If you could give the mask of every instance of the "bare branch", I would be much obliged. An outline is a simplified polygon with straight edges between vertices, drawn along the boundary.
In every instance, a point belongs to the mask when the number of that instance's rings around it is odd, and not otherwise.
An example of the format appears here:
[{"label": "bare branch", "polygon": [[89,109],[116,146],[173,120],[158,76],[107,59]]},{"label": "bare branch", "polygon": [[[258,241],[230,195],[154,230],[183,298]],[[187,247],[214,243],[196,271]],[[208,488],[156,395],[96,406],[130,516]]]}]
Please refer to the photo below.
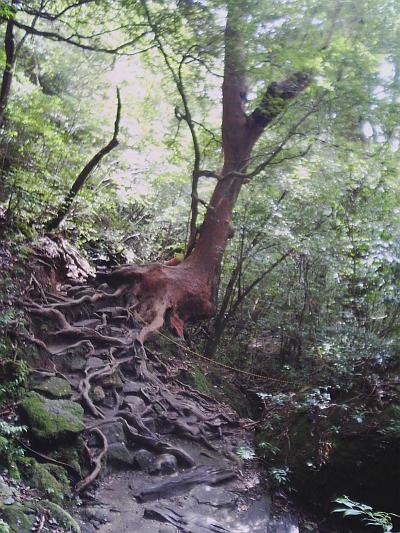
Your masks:
[{"label": "bare branch", "polygon": [[[56,32],[41,30],[25,24],[14,19],[15,26],[30,34],[43,37],[58,42],[65,42],[69,44],[85,50],[99,52],[116,55],[134,55],[138,53],[120,52],[123,50],[135,44],[143,38],[148,33],[145,32],[131,40],[124,43],[114,48],[106,48],[99,46],[90,45],[82,43],[74,39],[75,35],[66,37]],[[85,39],[89,39],[90,37],[86,35]],[[150,48],[140,51],[142,52],[146,51]],[[4,20],[3,16],[2,20]]]},{"label": "bare branch", "polygon": [[46,228],[51,231],[58,228],[69,212],[73,201],[87,180],[94,169],[108,153],[112,151],[119,143],[118,138],[121,114],[121,102],[119,89],[117,89],[117,109],[115,122],[113,136],[109,143],[96,153],[92,158],[85,166],[80,173],[73,184],[69,192],[58,210],[57,215],[46,224]]}]

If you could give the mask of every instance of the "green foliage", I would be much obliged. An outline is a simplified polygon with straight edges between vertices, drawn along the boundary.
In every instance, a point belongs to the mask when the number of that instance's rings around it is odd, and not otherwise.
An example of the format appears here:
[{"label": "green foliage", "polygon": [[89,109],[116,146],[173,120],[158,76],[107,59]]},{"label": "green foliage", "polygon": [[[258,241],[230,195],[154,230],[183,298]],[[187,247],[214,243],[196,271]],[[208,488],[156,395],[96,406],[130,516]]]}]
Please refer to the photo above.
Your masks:
[{"label": "green foliage", "polygon": [[10,530],[8,524],[6,523],[1,519],[0,520],[0,533],[10,533]]},{"label": "green foliage", "polygon": [[19,478],[19,473],[17,465],[17,461],[24,455],[24,451],[18,441],[20,437],[26,430],[26,426],[20,425],[15,425],[4,421],[0,421],[0,457],[3,463],[8,469],[11,475],[16,478]]},{"label": "green foliage", "polygon": [[334,513],[342,513],[344,517],[359,517],[367,526],[379,527],[382,533],[388,533],[393,531],[392,517],[400,517],[392,513],[387,513],[379,511],[374,511],[372,507],[352,500],[345,496],[334,499],[334,502],[340,505],[333,510]]}]

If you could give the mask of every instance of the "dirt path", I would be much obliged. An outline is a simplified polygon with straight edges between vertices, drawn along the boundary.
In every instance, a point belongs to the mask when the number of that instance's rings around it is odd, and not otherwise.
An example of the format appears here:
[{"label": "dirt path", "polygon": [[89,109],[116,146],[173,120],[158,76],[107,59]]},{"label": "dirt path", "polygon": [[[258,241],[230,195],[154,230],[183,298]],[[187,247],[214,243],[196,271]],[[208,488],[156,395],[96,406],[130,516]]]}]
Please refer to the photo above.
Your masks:
[{"label": "dirt path", "polygon": [[84,504],[76,510],[80,517],[82,533],[124,533],[171,533],[179,531],[189,533],[295,533],[299,531],[296,520],[290,516],[275,521],[271,516],[270,506],[261,483],[261,475],[255,461],[241,461],[236,453],[239,448],[252,447],[252,433],[245,427],[249,425],[227,406],[174,379],[173,370],[160,359],[160,355],[143,347],[137,340],[140,325],[133,310],[128,286],[116,290],[105,286],[75,285],[63,285],[59,293],[32,294],[28,301],[36,343],[52,376],[42,373],[45,382],[55,376],[68,381],[72,388],[72,399],[82,405],[86,411],[85,425],[86,451],[92,459],[89,473],[76,484]]}]

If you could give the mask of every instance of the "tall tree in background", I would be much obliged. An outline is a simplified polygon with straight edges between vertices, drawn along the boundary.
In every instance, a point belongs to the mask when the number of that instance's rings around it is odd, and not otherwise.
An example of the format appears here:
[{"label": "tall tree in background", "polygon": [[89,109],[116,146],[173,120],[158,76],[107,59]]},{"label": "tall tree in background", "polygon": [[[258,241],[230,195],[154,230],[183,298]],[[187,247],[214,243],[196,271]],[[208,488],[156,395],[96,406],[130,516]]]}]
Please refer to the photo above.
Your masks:
[{"label": "tall tree in background", "polygon": [[[229,238],[233,235],[232,212],[243,184],[248,181],[265,167],[265,162],[259,165],[252,172],[247,172],[253,148],[265,129],[285,108],[287,103],[307,87],[311,76],[305,72],[297,72],[281,82],[269,84],[259,105],[250,114],[246,114],[247,85],[245,48],[241,32],[246,12],[246,4],[239,2],[230,2],[228,6],[224,41],[225,49],[222,101],[223,108],[222,129],[223,165],[221,172],[204,171],[196,168],[193,178],[197,180],[202,175],[215,178],[217,182],[196,241],[192,233],[189,247],[194,250],[177,266],[154,264],[140,266],[130,265],[119,268],[106,277],[109,282],[116,284],[125,283],[132,287],[133,304],[145,324],[141,333],[142,340],[163,324],[166,316],[178,334],[182,335],[185,322],[208,318],[213,315],[215,299],[222,257]],[[142,4],[148,21],[157,39],[157,29],[154,25],[147,5],[144,0]]]}]

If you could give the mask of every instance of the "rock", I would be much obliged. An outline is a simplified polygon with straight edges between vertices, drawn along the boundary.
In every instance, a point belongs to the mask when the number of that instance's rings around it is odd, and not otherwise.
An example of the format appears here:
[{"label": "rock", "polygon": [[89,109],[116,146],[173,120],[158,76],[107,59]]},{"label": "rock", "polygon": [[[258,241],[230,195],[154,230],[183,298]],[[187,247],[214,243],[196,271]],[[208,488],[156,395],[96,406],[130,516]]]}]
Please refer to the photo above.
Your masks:
[{"label": "rock", "polygon": [[148,429],[153,433],[157,432],[156,431],[156,426],[154,418],[150,418],[143,418],[142,421],[143,423],[146,427]]},{"label": "rock", "polygon": [[108,516],[107,509],[97,505],[89,506],[84,508],[82,512],[82,516],[89,521],[95,521],[104,524],[109,522]]},{"label": "rock", "polygon": [[123,391],[126,396],[130,395],[134,395],[139,393],[143,387],[143,383],[137,382],[127,381],[123,386]]},{"label": "rock", "polygon": [[89,340],[78,341],[74,346],[70,347],[66,353],[62,358],[62,364],[65,369],[72,371],[79,371],[84,369],[86,365],[87,361],[87,355],[94,350],[93,344]]},{"label": "rock", "polygon": [[90,357],[87,362],[88,367],[90,367],[94,369],[103,367],[104,366],[108,363],[100,358],[96,357]]},{"label": "rock", "polygon": [[3,481],[0,481],[0,500],[11,497],[15,495],[16,491],[15,489],[11,487]]},{"label": "rock", "polygon": [[191,495],[196,499],[199,504],[205,504],[210,505],[214,507],[234,507],[238,498],[236,494],[232,493],[220,488],[212,487],[208,485],[200,485],[191,490]]},{"label": "rock", "polygon": [[71,445],[63,445],[57,444],[57,447],[47,453],[52,458],[65,463],[69,465],[76,470],[79,475],[83,475],[82,474],[81,464],[86,466],[87,462],[87,454],[85,450],[85,443],[80,435]]},{"label": "rock", "polygon": [[153,464],[150,466],[149,471],[152,474],[162,474],[162,475],[175,473],[178,469],[177,459],[174,455],[170,454],[162,454],[154,460]]},{"label": "rock", "polygon": [[102,426],[102,430],[107,439],[109,445],[116,443],[126,442],[126,439],[122,423],[118,421],[116,422],[111,422]]},{"label": "rock", "polygon": [[134,462],[134,458],[124,443],[120,442],[121,443],[114,443],[109,445],[107,453],[107,458],[110,463],[120,466],[132,466]]},{"label": "rock", "polygon": [[66,495],[67,496],[71,496],[71,492],[68,477],[63,467],[51,464],[44,464],[38,463],[34,458],[22,457],[17,462],[23,478],[28,482],[31,487],[36,488],[44,492],[50,500],[56,503],[62,503]]},{"label": "rock", "polygon": [[174,526],[169,524],[165,524],[159,527],[158,533],[177,533],[178,531],[178,529]]},{"label": "rock", "polygon": [[31,533],[35,519],[35,515],[33,511],[29,509],[25,506],[20,503],[14,503],[11,505],[3,506],[0,502],[0,510],[1,516],[3,520],[10,528],[10,533]]},{"label": "rock", "polygon": [[123,383],[120,376],[118,371],[116,371],[109,375],[99,377],[99,381],[104,388],[109,388],[122,389],[123,387]]},{"label": "rock", "polygon": [[133,412],[140,415],[141,414],[145,411],[146,407],[146,405],[144,401],[140,398],[136,396],[130,396],[126,398],[125,397],[125,402],[131,406]]},{"label": "rock", "polygon": [[101,386],[97,385],[92,390],[91,395],[93,402],[97,404],[101,403],[105,400],[106,396],[104,390]]},{"label": "rock", "polygon": [[72,392],[70,384],[65,379],[53,376],[47,379],[43,380],[39,383],[31,386],[32,389],[40,393],[44,393],[44,394],[53,398],[67,398],[71,396]]},{"label": "rock", "polygon": [[36,439],[45,443],[58,441],[63,442],[76,438],[80,432],[84,430],[83,416],[84,414],[83,408],[78,404],[69,400],[49,400],[35,392],[30,392],[20,404],[20,409],[22,417],[27,424],[32,435]]},{"label": "rock", "polygon": [[49,511],[55,520],[68,531],[74,533],[82,533],[79,525],[71,515],[57,504],[46,500],[42,500],[36,504],[37,508],[41,511]]},{"label": "rock", "polygon": [[154,460],[155,459],[153,454],[147,450],[145,449],[139,449],[134,455],[134,462],[142,471],[147,472],[148,472],[153,464]]}]

